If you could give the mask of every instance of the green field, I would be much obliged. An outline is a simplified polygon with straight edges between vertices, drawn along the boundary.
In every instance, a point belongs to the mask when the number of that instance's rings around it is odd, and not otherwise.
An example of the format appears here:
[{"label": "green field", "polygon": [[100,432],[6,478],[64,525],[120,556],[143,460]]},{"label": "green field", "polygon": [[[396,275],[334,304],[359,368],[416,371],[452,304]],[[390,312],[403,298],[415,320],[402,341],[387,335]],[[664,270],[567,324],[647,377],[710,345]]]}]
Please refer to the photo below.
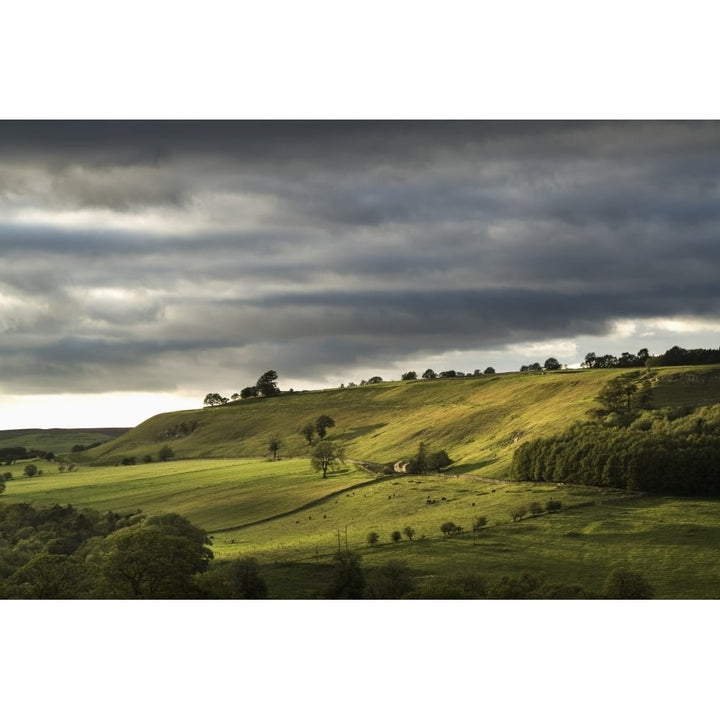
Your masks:
[{"label": "green field", "polygon": [[12,466],[15,479],[9,481],[0,502],[31,502],[44,505],[57,504],[124,512],[140,509],[147,513],[176,512],[186,516],[194,523],[210,532],[254,522],[288,512],[355,483],[367,481],[368,475],[352,466],[347,466],[325,480],[311,470],[308,460],[290,460],[275,462],[248,459],[212,460],[207,459],[112,467],[79,467],[71,472],[60,473],[54,463],[34,461],[44,475],[30,479],[22,477],[23,461]]},{"label": "green field", "polygon": [[[604,579],[614,566],[625,565],[640,571],[655,588],[658,598],[720,598],[720,568],[715,561],[720,539],[720,500],[641,497],[628,493],[584,487],[493,483],[469,476],[397,476],[379,480],[350,465],[323,481],[305,458],[272,462],[260,459],[193,460],[124,467],[83,467],[71,473],[59,473],[52,463],[39,462],[43,477],[20,480],[22,462],[12,466],[15,474],[0,502],[60,503],[120,511],[179,512],[210,532],[218,561],[251,554],[260,560],[273,598],[310,597],[323,586],[333,554],[339,546],[360,552],[368,572],[392,559],[406,560],[416,577],[476,573],[490,580],[530,572],[555,582],[578,583],[595,593],[601,590]],[[563,503],[561,512],[512,521],[512,508],[552,498]],[[392,543],[390,533],[410,525],[416,530],[415,540]],[[460,535],[444,537],[439,526],[448,520],[466,528]],[[488,526],[473,537],[472,520],[479,515],[487,516]],[[380,534],[379,544],[371,548],[365,541],[370,530]]]}]

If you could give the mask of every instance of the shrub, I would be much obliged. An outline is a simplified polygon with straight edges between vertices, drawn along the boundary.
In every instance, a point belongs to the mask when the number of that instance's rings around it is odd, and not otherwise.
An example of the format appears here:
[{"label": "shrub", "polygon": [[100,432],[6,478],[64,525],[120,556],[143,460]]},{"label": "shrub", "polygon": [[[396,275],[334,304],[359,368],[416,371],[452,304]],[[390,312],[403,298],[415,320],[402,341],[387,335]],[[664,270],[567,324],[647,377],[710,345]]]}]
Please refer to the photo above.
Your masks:
[{"label": "shrub", "polygon": [[473,531],[475,532],[479,531],[485,527],[487,523],[487,519],[486,516],[478,516],[473,523]]},{"label": "shrub", "polygon": [[533,516],[540,515],[543,511],[542,504],[536,501],[531,503],[530,507],[530,511]]},{"label": "shrub", "polygon": [[454,522],[444,522],[440,528],[444,535],[448,536],[456,534],[462,532],[462,528],[457,526]]},{"label": "shrub", "polygon": [[411,542],[415,534],[415,529],[409,526],[406,526],[403,531],[406,536]]},{"label": "shrub", "polygon": [[373,531],[367,534],[367,541],[368,545],[372,546],[376,545],[379,539],[379,536],[377,532]]},{"label": "shrub", "polygon": [[563,504],[559,501],[549,500],[545,507],[548,513],[553,513],[559,511]]},{"label": "shrub", "polygon": [[415,583],[408,564],[399,560],[392,560],[378,568],[374,575],[374,581],[368,589],[367,596],[376,599],[399,599],[415,589]]},{"label": "shrub", "polygon": [[640,573],[635,571],[620,568],[612,571],[606,579],[603,589],[603,596],[608,599],[650,599],[654,597],[654,590]]},{"label": "shrub", "polygon": [[527,515],[527,508],[524,506],[520,506],[513,508],[510,512],[513,521],[517,521],[521,519]]},{"label": "shrub", "polygon": [[400,541],[402,536],[401,532],[397,530],[393,530],[391,534],[391,539],[396,543]]}]

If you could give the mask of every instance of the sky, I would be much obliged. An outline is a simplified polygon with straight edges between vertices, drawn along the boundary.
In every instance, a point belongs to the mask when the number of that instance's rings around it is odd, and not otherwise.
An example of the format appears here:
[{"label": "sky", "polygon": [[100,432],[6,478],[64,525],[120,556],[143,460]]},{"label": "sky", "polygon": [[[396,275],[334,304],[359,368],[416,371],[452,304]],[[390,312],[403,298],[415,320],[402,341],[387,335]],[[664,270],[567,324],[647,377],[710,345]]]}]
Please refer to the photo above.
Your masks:
[{"label": "sky", "polygon": [[199,407],[209,391],[230,396],[274,368],[281,390],[335,387],[375,376],[395,380],[408,370],[511,371],[552,356],[567,365],[578,365],[587,353],[662,352],[672,346],[720,347],[720,123],[641,121],[6,121],[0,123],[0,428],[130,426],[162,411]]}]

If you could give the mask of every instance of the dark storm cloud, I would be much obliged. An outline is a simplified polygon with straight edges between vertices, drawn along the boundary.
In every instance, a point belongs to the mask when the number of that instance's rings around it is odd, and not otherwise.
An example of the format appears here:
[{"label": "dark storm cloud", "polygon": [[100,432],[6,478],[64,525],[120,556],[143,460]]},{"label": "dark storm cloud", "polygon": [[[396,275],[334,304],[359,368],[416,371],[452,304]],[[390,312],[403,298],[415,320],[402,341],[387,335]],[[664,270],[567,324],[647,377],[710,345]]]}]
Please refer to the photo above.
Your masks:
[{"label": "dark storm cloud", "polygon": [[687,316],[714,320],[720,307],[717,279],[720,263],[720,123],[346,122],[14,122],[0,124],[0,369],[3,387],[82,389],[162,389],[193,381],[201,370],[218,362],[237,375],[236,363],[252,365],[247,381],[253,380],[258,365],[273,364],[284,374],[313,379],[339,366],[358,367],[455,350],[500,349],[510,343],[607,333],[617,319]]}]

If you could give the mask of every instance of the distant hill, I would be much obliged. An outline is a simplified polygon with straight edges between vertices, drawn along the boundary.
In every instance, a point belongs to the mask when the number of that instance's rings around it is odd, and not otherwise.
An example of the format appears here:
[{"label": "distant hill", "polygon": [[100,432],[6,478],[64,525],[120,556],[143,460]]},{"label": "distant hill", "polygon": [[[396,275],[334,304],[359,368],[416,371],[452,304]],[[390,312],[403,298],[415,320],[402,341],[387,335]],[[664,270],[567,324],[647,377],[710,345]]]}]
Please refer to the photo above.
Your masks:
[{"label": "distant hill", "polygon": [[[276,397],[248,399],[222,406],[161,414],[151,418],[121,436],[85,453],[83,460],[112,464],[132,455],[139,463],[146,454],[156,458],[159,449],[168,444],[179,458],[228,457],[261,457],[267,455],[270,438],[277,433],[281,442],[281,457],[307,456],[307,442],[299,433],[303,425],[326,413],[337,422],[327,436],[344,444],[348,458],[390,464],[413,456],[420,442],[425,442],[429,451],[446,450],[454,463],[450,472],[469,472],[495,478],[506,478],[517,442],[553,435],[587,416],[601,388],[613,377],[634,370],[620,369],[593,369],[530,373],[512,373],[469,377],[370,384],[361,387],[280,394]],[[720,403],[720,366],[650,368],[646,374],[651,380],[654,407]]]},{"label": "distant hill", "polygon": [[0,447],[16,446],[59,453],[69,453],[73,446],[80,445],[88,446],[98,442],[103,443],[117,438],[129,430],[131,428],[101,428],[67,429],[55,428],[53,429],[24,429],[0,430]]}]

